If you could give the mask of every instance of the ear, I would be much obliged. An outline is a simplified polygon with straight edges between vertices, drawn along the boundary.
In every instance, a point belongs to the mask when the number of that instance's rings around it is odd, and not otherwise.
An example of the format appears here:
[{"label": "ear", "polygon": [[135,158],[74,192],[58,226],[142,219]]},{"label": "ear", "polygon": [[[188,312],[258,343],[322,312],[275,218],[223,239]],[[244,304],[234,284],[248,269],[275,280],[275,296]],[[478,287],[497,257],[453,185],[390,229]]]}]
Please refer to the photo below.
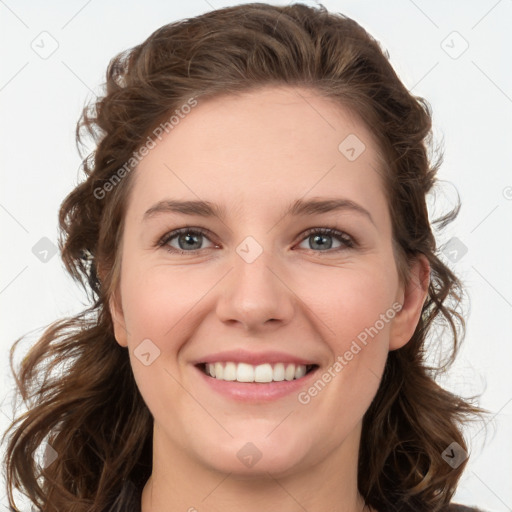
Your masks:
[{"label": "ear", "polygon": [[128,346],[127,337],[127,332],[126,328],[124,315],[120,299],[119,292],[119,285],[114,294],[110,297],[109,302],[109,308],[112,319],[114,331],[114,335],[116,339],[120,346],[126,347]]},{"label": "ear", "polygon": [[395,350],[401,348],[410,340],[413,335],[420,318],[422,312],[422,308],[428,293],[428,289],[430,281],[430,266],[426,257],[422,254],[419,254],[411,265],[409,281],[404,284],[397,299],[403,305],[402,308],[396,315],[391,326],[389,350]]}]

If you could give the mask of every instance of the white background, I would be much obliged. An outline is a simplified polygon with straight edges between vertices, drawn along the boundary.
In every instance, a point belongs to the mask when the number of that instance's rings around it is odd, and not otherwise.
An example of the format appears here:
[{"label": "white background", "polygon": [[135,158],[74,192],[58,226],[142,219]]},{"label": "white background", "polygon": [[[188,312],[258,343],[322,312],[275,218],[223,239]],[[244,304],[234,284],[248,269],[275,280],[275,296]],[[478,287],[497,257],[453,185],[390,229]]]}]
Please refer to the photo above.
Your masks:
[{"label": "white background", "polygon": [[[446,260],[465,282],[472,301],[463,351],[444,384],[462,395],[482,394],[480,405],[490,410],[492,420],[483,431],[480,425],[466,431],[472,454],[456,495],[456,501],[497,512],[512,511],[512,380],[510,367],[512,340],[510,334],[512,307],[511,236],[512,206],[511,137],[512,127],[512,0],[453,1],[397,0],[390,2],[325,0],[326,9],[353,17],[389,51],[392,64],[407,87],[432,104],[437,141],[444,138],[445,160],[439,175],[445,182],[445,192],[439,193],[437,207],[451,204],[457,189],[463,205],[459,217],[439,240],[442,244],[455,236],[460,242],[457,262]],[[80,159],[74,144],[74,127],[84,104],[100,92],[108,62],[114,55],[143,41],[161,25],[243,1],[230,3],[216,0],[126,2],[87,0],[37,2],[0,0],[0,99],[2,111],[0,125],[2,185],[0,195],[0,223],[2,231],[0,290],[1,331],[0,354],[3,376],[0,428],[4,431],[12,414],[10,396],[14,383],[8,367],[8,351],[15,339],[30,332],[17,355],[17,361],[47,323],[82,310],[86,298],[66,274],[58,254],[43,263],[31,250],[44,237],[57,242],[57,212],[62,199],[78,183]],[[40,45],[44,37],[46,49],[58,44],[56,51],[44,60],[30,46]],[[0,506],[6,503],[1,480]],[[468,248],[463,256],[460,247]],[[287,2],[270,2],[282,6]]]}]

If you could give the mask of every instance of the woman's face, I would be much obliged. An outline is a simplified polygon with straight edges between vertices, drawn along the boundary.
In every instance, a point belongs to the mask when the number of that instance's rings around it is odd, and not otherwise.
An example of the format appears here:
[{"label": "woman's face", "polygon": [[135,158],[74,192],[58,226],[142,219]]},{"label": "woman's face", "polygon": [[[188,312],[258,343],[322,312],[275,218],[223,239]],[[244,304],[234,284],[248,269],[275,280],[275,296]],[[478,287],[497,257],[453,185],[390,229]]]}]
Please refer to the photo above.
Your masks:
[{"label": "woman's face", "polygon": [[[128,205],[122,243],[122,263],[117,305],[111,302],[117,342],[128,347],[135,379],[155,422],[154,441],[158,457],[172,456],[211,469],[244,475],[270,471],[274,474],[293,473],[338,456],[357,453],[362,418],[378,389],[387,354],[408,341],[417,322],[424,293],[401,287],[392,248],[392,230],[376,146],[364,124],[346,110],[306,89],[266,88],[255,92],[201,101],[154,145],[133,173],[134,183]],[[332,202],[311,207],[310,202]],[[170,233],[185,228],[182,234]]]}]

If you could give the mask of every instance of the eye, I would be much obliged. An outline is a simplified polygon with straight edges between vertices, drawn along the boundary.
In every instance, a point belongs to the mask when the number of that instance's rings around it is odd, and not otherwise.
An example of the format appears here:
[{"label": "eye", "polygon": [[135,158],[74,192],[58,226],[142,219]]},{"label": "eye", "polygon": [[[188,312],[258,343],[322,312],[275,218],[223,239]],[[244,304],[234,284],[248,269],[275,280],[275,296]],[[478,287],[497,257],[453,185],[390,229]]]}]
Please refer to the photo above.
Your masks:
[{"label": "eye", "polygon": [[[320,252],[335,252],[349,248],[353,248],[355,245],[354,239],[344,232],[331,228],[311,228],[302,234],[304,240],[308,239],[312,241],[307,249],[315,250],[315,246],[320,249]],[[331,239],[334,238],[341,242],[341,247],[335,248],[331,251],[329,251],[332,247],[332,241],[329,242],[328,239]]]},{"label": "eye", "polygon": [[[169,252],[182,254],[189,253],[193,253],[200,249],[201,242],[204,238],[209,239],[206,237],[207,231],[201,228],[180,228],[182,229],[175,230],[168,233],[163,236],[158,243],[158,245],[166,248]],[[175,237],[178,244],[178,248],[171,246],[170,243]]]},{"label": "eye", "polygon": [[[209,232],[201,228],[191,228],[185,227],[170,232],[164,235],[157,243],[158,246],[163,247],[169,252],[182,254],[193,253],[201,249],[201,243],[204,239],[209,240],[208,236]],[[334,252],[355,247],[355,242],[353,238],[344,232],[331,228],[311,228],[301,235],[303,241],[307,239],[314,240],[308,249],[317,252]],[[341,242],[341,247],[335,248],[331,251],[332,247],[332,242],[326,241],[330,238],[334,238]],[[174,247],[169,243],[175,239],[179,247]],[[320,248],[320,251],[316,251],[315,248]],[[218,245],[213,246],[218,248]]]}]

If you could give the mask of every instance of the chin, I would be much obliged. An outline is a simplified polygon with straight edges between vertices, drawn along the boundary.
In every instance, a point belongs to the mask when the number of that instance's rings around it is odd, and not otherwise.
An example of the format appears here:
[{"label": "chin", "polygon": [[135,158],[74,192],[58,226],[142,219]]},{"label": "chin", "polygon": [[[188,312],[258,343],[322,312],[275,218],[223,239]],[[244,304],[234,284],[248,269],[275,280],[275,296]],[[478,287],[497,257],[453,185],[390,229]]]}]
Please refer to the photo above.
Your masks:
[{"label": "chin", "polygon": [[263,435],[247,435],[242,438],[236,437],[224,446],[217,445],[217,449],[213,451],[209,450],[207,460],[203,451],[200,458],[214,470],[225,473],[231,473],[233,477],[240,479],[250,479],[256,476],[268,476],[268,472],[274,476],[280,475],[284,476],[288,473],[293,473],[303,463],[306,456],[306,444],[298,439],[291,439],[290,435],[285,442],[281,436],[268,436],[268,431]]}]

